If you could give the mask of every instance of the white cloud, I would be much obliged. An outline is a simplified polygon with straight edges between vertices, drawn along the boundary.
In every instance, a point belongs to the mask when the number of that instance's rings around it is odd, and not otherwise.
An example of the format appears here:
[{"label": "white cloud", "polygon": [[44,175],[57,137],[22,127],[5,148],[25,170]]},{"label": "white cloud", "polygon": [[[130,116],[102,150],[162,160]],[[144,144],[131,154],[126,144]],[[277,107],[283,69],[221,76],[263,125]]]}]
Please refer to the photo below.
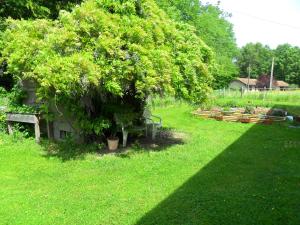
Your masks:
[{"label": "white cloud", "polygon": [[[221,8],[233,15],[229,20],[234,24],[234,29],[238,45],[242,46],[249,42],[260,42],[274,48],[279,44],[288,43],[292,45],[300,46],[300,3],[296,0],[279,0],[275,1],[269,0],[223,0],[221,3]],[[217,0],[211,0],[207,2],[216,4]]]}]

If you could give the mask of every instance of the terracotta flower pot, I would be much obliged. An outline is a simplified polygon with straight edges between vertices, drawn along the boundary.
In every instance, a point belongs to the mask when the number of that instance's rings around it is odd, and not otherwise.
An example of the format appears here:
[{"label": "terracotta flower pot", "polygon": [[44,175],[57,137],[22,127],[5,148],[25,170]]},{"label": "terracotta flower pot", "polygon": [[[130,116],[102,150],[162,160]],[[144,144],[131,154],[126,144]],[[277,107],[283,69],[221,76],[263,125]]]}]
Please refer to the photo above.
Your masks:
[{"label": "terracotta flower pot", "polygon": [[224,117],[223,119],[223,116],[218,116],[220,115],[216,116],[215,115],[215,119],[218,121],[223,121]]},{"label": "terracotta flower pot", "polygon": [[240,121],[242,123],[250,123],[251,121],[251,119],[249,118],[241,118]]},{"label": "terracotta flower pot", "polygon": [[108,147],[109,151],[116,151],[118,148],[119,142],[119,138],[108,138],[107,140],[108,144]]}]

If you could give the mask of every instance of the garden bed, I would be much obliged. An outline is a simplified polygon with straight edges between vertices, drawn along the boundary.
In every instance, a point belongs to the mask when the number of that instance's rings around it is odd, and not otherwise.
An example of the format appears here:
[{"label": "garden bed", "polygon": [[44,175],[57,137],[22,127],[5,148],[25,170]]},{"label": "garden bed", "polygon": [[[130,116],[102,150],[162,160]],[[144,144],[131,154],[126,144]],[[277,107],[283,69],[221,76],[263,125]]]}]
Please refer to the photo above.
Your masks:
[{"label": "garden bed", "polygon": [[[282,122],[286,120],[286,116],[274,116],[272,115],[275,110],[268,108],[259,107],[251,109],[251,113],[248,113],[249,109],[245,108],[232,108],[229,110],[224,110],[221,108],[215,108],[211,110],[203,110],[199,109],[193,112],[193,114],[202,118],[209,118],[214,119],[218,121],[239,122],[244,123],[254,123],[267,124],[271,124],[274,122]],[[278,112],[278,109],[275,111]]]}]

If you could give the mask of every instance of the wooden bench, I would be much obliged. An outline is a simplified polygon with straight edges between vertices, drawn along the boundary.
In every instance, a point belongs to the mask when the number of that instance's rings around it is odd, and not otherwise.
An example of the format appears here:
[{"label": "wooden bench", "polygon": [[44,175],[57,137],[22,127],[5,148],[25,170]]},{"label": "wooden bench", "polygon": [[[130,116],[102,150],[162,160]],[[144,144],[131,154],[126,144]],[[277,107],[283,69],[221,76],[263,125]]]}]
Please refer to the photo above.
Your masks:
[{"label": "wooden bench", "polygon": [[13,133],[13,125],[11,125],[15,122],[26,123],[32,124],[34,125],[35,135],[35,139],[38,144],[40,141],[40,129],[39,122],[40,118],[39,114],[35,114],[17,113],[7,113],[6,115],[6,119],[8,126],[8,131],[11,136]]}]

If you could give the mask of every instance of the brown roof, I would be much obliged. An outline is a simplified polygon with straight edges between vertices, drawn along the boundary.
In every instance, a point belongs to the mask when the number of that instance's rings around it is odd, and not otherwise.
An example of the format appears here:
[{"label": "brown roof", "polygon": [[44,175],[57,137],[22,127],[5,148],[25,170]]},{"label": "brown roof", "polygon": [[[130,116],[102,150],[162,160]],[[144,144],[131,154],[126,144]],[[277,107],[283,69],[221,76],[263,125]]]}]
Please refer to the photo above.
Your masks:
[{"label": "brown roof", "polygon": [[[245,84],[246,85],[248,85],[248,78],[237,78],[237,80]],[[254,86],[257,84],[257,79],[249,79],[249,85]]]},{"label": "brown roof", "polygon": [[[275,86],[280,87],[289,87],[289,84],[283,81],[279,80],[278,80],[275,85]],[[238,78],[235,80],[237,80],[246,85],[248,85],[248,78]],[[249,79],[249,85],[252,86],[256,86],[257,84],[257,79]]]},{"label": "brown roof", "polygon": [[281,87],[289,87],[289,84],[283,81],[277,81],[276,84],[276,86]]}]

